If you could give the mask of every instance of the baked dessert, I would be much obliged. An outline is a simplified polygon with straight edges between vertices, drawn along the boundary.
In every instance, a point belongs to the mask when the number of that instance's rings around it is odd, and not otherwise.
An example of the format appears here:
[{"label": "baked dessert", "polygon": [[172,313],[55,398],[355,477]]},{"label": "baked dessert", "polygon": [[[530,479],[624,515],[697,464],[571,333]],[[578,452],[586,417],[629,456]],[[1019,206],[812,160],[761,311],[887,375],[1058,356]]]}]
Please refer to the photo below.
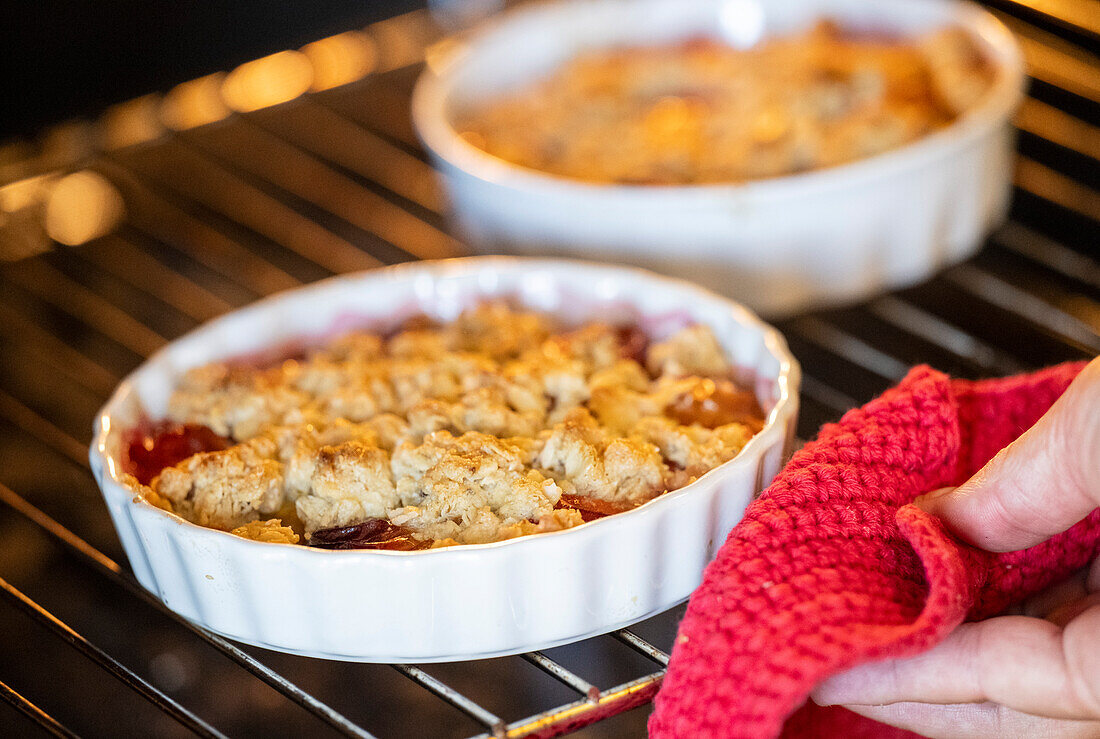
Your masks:
[{"label": "baked dessert", "polygon": [[455,115],[454,127],[467,142],[501,159],[542,172],[590,182],[667,185],[743,182],[834,166],[896,148],[949,124],[974,104],[991,88],[994,69],[965,30],[948,26],[912,39],[845,29],[824,20],[806,32],[764,40],[745,50],[706,37],[668,45],[618,48],[581,53],[534,85],[467,106]]},{"label": "baked dessert", "polygon": [[695,324],[653,344],[636,328],[597,323],[565,328],[548,316],[487,302],[443,326],[418,318],[390,336],[364,332],[350,333],[298,356],[265,367],[252,363],[213,363],[188,371],[173,393],[164,423],[134,430],[123,459],[128,481],[150,502],[201,525],[222,529],[250,539],[336,548],[414,549],[489,542],[573,527],[591,519],[624,511],[689,482],[735,456],[765,420],[753,393],[736,384],[732,367],[710,329]]}]

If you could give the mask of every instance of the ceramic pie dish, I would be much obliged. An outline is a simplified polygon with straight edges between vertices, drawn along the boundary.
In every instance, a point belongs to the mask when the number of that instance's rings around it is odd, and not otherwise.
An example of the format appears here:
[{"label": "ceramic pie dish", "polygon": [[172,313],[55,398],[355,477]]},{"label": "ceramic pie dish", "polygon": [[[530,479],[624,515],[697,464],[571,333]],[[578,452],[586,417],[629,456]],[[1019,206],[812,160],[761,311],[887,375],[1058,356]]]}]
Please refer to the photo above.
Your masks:
[{"label": "ceramic pie dish", "polygon": [[[561,261],[508,258],[475,258],[394,267],[331,279],[266,299],[223,317],[173,342],[122,382],[97,419],[90,461],[137,579],[176,612],[224,636],[267,648],[318,657],[372,662],[445,661],[489,657],[554,646],[626,626],[681,602],[699,583],[702,571],[754,495],[776,475],[793,434],[798,405],[799,370],[782,337],[740,305],[694,286],[634,269]],[[635,509],[565,530],[491,543],[412,551],[332,551],[297,545],[257,542],[194,524],[149,503],[124,481],[123,451],[125,435],[144,420],[163,418],[170,394],[186,370],[217,360],[258,356],[361,326],[391,327],[416,314],[447,322],[474,305],[497,297],[574,322],[596,319],[629,322],[656,337],[696,322],[710,327],[734,365],[753,379],[754,392],[767,415],[764,428],[732,459],[686,486],[664,494]]]},{"label": "ceramic pie dish", "polygon": [[[788,314],[811,306],[854,300],[884,289],[917,282],[943,266],[964,259],[978,249],[986,233],[1004,217],[1010,194],[1013,153],[1011,118],[1021,100],[1025,77],[1020,48],[1006,27],[979,6],[954,0],[771,0],[570,0],[530,4],[438,46],[413,93],[413,120],[420,137],[440,172],[456,223],[475,247],[490,253],[551,254],[635,264],[688,279],[734,297],[766,315]],[[906,38],[946,27],[964,30],[993,71],[988,91],[950,124],[890,151],[825,169],[732,184],[646,185],[601,184],[551,175],[497,158],[465,140],[455,126],[456,116],[469,106],[530,84],[584,51],[670,43],[705,37],[743,47],[759,40],[805,31],[824,17],[845,28]]]}]

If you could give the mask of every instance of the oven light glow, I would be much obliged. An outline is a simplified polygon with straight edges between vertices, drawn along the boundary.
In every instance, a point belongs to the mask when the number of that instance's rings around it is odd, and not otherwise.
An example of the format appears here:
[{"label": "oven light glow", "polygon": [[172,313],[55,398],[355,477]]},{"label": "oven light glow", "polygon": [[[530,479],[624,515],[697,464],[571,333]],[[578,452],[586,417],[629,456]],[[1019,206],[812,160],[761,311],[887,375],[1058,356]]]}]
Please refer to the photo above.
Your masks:
[{"label": "oven light glow", "polygon": [[160,116],[163,123],[174,130],[184,130],[201,126],[221,120],[229,116],[231,112],[222,98],[221,90],[226,77],[225,73],[216,73],[176,85],[166,96],[161,107]]},{"label": "oven light glow", "polygon": [[223,100],[230,108],[239,112],[249,112],[276,105],[295,99],[310,89],[313,79],[313,67],[305,55],[296,51],[284,51],[243,64],[228,74],[222,85],[221,92]]},{"label": "oven light glow", "polygon": [[150,142],[159,138],[165,132],[159,118],[160,96],[151,94],[120,103],[108,109],[100,121],[100,129],[103,146],[109,150],[117,150]]},{"label": "oven light glow", "polygon": [[124,204],[121,196],[111,183],[95,172],[85,170],[63,177],[52,190],[46,202],[45,229],[49,237],[62,244],[73,246],[82,244],[110,233],[119,224],[124,214]]},{"label": "oven light glow", "polygon": [[317,91],[335,88],[361,79],[371,72],[375,65],[377,54],[374,44],[366,35],[358,32],[346,32],[305,45],[301,50],[311,63],[313,68],[312,90]]}]

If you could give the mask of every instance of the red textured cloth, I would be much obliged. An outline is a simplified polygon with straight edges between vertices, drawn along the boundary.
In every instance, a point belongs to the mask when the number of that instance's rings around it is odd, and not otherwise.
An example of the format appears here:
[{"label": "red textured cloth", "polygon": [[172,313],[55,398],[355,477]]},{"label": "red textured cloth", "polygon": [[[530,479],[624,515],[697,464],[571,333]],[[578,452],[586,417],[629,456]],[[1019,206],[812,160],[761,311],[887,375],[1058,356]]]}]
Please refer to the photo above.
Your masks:
[{"label": "red textured cloth", "polygon": [[733,530],[690,600],[649,725],[651,737],[773,737],[778,735],[868,737],[912,736],[838,708],[822,709],[805,702],[811,690],[824,679],[859,663],[916,654],[936,644],[965,619],[983,619],[1082,568],[1100,552],[1100,509],[1068,531],[1028,550],[996,555],[967,546],[947,533],[938,519],[909,504],[919,495],[943,486],[960,484],[1039,418],[1085,365],[1075,362],[1021,377],[973,382],[954,380],[927,367],[915,367],[898,387],[822,429],[818,438],[799,451]]}]

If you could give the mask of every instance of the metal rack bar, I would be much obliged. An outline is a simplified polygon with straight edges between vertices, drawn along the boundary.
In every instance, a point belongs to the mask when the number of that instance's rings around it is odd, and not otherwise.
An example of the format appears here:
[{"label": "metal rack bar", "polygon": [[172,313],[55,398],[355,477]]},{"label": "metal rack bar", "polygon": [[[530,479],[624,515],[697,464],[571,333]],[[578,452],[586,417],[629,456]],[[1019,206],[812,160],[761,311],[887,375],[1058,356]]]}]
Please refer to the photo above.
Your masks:
[{"label": "metal rack bar", "polygon": [[77,735],[39,707],[14,690],[4,682],[0,680],[0,697],[52,735],[58,737],[76,739]]},{"label": "metal rack bar", "polygon": [[945,279],[965,289],[981,299],[1032,324],[1047,330],[1083,350],[1093,353],[1100,353],[1100,338],[1093,329],[1079,319],[1064,312],[1021,288],[971,265],[959,265],[945,274]]},{"label": "metal rack bar", "polygon": [[154,184],[139,181],[134,173],[116,159],[101,156],[91,166],[114,182],[132,205],[128,227],[146,235],[157,242],[159,246],[176,250],[228,280],[236,283],[258,295],[264,295],[301,285],[301,280],[260,256],[178,205]]},{"label": "metal rack bar", "polygon": [[1096,288],[1100,288],[1100,264],[1077,252],[1030,228],[1014,222],[1010,222],[993,234],[991,238],[997,244],[1029,259],[1070,279],[1082,282]]},{"label": "metal rack bar", "polygon": [[118,376],[62,341],[5,304],[0,299],[0,333],[10,340],[19,344],[20,348],[38,357],[52,369],[64,374],[76,384],[101,398],[109,395],[118,382]]},{"label": "metal rack bar", "polygon": [[319,102],[317,96],[306,96],[291,110],[282,115],[258,113],[250,115],[251,120],[268,131],[326,161],[355,174],[438,216],[444,209],[442,198],[434,184],[434,172],[426,163],[374,133],[360,123]]},{"label": "metal rack bar", "polygon": [[29,434],[45,441],[51,447],[78,466],[87,467],[88,446],[73,438],[29,407],[0,388],[0,416],[4,417]]},{"label": "metal rack bar", "polygon": [[22,288],[69,315],[83,322],[88,326],[141,356],[149,356],[167,342],[166,338],[138,321],[106,299],[68,277],[46,262],[39,260],[27,260],[17,264],[18,269],[9,270],[6,276]]},{"label": "metal rack bar", "polygon": [[122,161],[137,174],[232,220],[305,259],[321,266],[331,273],[354,271],[379,266],[379,261],[345,239],[335,235],[227,169],[201,151],[183,143],[182,139],[174,138],[169,143],[152,148],[132,149],[115,152],[116,161]]},{"label": "metal rack bar", "polygon": [[123,238],[110,235],[101,241],[94,250],[81,250],[79,256],[98,268],[114,276],[138,290],[160,300],[182,314],[198,322],[206,321],[234,308],[231,304],[203,287],[164,265]]},{"label": "metal rack bar", "polygon": [[628,629],[622,629],[612,633],[612,636],[624,644],[652,660],[665,667],[668,666],[670,658],[669,654],[657,648]]},{"label": "metal rack bar", "polygon": [[1100,128],[1068,114],[1053,106],[1030,97],[1022,105],[1015,122],[1019,129],[1096,160],[1100,160]]},{"label": "metal rack bar", "polygon": [[1096,11],[1095,3],[1088,0],[992,0],[990,4],[995,4],[1008,10],[1020,10],[1037,15],[1051,22],[1084,33],[1100,37],[1100,18]]},{"label": "metal rack bar", "polygon": [[802,377],[802,392],[811,397],[819,403],[835,412],[835,418],[839,418],[844,412],[859,405],[858,401],[845,393],[819,380],[811,375],[804,375]]},{"label": "metal rack bar", "polygon": [[844,331],[816,316],[807,316],[795,319],[787,324],[788,328],[806,340],[847,359],[885,378],[896,381],[902,379],[909,370],[909,365],[872,346],[865,341]]},{"label": "metal rack bar", "polygon": [[987,369],[1002,374],[1013,374],[1024,370],[1023,366],[1008,353],[992,347],[944,320],[898,297],[887,295],[872,300],[866,307],[869,312],[894,326],[899,330],[913,334]]},{"label": "metal rack bar", "polygon": [[591,701],[598,700],[600,693],[599,688],[589,683],[582,678],[540,652],[523,653],[522,658],[571,688]]},{"label": "metal rack bar", "polygon": [[45,626],[127,686],[197,735],[210,738],[225,737],[221,733],[93,644],[47,610],[12,585],[0,576],[0,589],[7,598],[37,622]]},{"label": "metal rack bar", "polygon": [[419,667],[406,664],[393,664],[393,668],[475,720],[488,728],[493,737],[504,737],[506,726],[503,720],[463,694],[429,674]]},{"label": "metal rack bar", "polygon": [[50,517],[44,512],[30,503],[7,486],[0,482],[0,500],[15,510],[42,529],[46,533],[57,539],[80,558],[85,559],[102,571],[117,575],[124,574],[120,565]]},{"label": "metal rack bar", "polygon": [[220,127],[216,130],[180,136],[185,141],[236,170],[261,180],[338,218],[421,260],[452,257],[465,252],[455,239],[325,164],[307,152],[252,123],[248,117],[240,117],[232,121],[237,125]]},{"label": "metal rack bar", "polygon": [[1014,183],[1017,188],[1056,204],[1069,211],[1093,220],[1100,220],[1100,193],[1053,169],[1028,157],[1018,156]]},{"label": "metal rack bar", "polygon": [[[507,725],[501,735],[507,739],[518,739],[522,737],[535,736],[542,738],[558,736],[572,732],[598,721],[644,704],[651,700],[659,688],[665,673],[661,671],[622,684],[601,693],[597,701],[582,700],[567,704]],[[470,739],[489,739],[490,734],[482,734]]]}]

